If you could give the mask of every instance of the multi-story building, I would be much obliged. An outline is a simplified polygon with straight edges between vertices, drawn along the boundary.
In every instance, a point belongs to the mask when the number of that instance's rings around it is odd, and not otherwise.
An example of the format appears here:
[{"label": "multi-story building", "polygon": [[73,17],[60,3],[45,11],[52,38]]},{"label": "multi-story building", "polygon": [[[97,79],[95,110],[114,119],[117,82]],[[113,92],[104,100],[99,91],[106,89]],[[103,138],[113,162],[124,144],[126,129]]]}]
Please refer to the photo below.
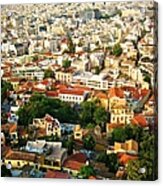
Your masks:
[{"label": "multi-story building", "polygon": [[44,118],[34,118],[33,120],[33,124],[36,128],[40,128],[45,129],[46,133],[47,136],[51,136],[52,135],[56,136],[61,137],[61,130],[60,121],[59,123],[58,119],[54,118],[51,116],[47,114],[46,114]]}]

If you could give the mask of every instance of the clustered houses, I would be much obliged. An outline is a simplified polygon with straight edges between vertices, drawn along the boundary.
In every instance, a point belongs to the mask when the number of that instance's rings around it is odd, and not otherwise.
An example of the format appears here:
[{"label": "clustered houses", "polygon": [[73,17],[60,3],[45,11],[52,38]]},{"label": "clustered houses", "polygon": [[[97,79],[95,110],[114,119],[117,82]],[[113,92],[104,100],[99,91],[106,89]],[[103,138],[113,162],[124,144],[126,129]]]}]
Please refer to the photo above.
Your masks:
[{"label": "clustered houses", "polygon": [[[156,101],[154,90],[158,90],[154,85],[157,72],[156,57],[156,41],[154,38],[156,24],[153,17],[153,2],[148,1],[146,2],[119,2],[117,7],[114,3],[109,2],[91,3],[79,3],[20,5],[6,5],[2,7],[2,41],[1,52],[2,56],[1,63],[1,77],[2,83],[9,83],[12,87],[11,91],[8,84],[4,92],[4,99],[2,105],[2,110],[1,145],[3,149],[2,158],[2,162],[5,166],[10,164],[13,176],[15,170],[21,170],[20,176],[24,175],[26,165],[32,167],[37,173],[41,172],[40,177],[55,178],[74,178],[79,177],[80,170],[83,166],[87,166],[92,163],[98,174],[89,178],[98,179],[109,177],[113,178],[125,170],[129,160],[137,160],[139,157],[139,143],[131,138],[122,142],[115,141],[111,146],[109,140],[115,129],[122,129],[128,126],[138,126],[142,129],[147,131],[154,127],[157,119],[155,111]],[[18,120],[19,120],[18,114],[19,110],[28,104],[31,98],[34,94],[39,94],[54,101],[59,99],[63,105],[67,105],[74,109],[74,115],[82,110],[83,103],[92,101],[103,108],[107,115],[105,122],[97,121],[98,117],[91,107],[88,112],[92,110],[92,123],[85,123],[82,127],[82,121],[62,123],[56,110],[51,116],[47,112],[39,117],[32,117],[28,126],[19,126]],[[101,151],[107,154],[116,154],[123,170],[118,170],[116,175],[110,176],[109,167],[107,167],[101,162],[96,162],[96,152],[100,154]],[[96,143],[94,151],[84,146],[84,141],[88,135],[92,135]],[[61,116],[65,114],[61,107]]]}]

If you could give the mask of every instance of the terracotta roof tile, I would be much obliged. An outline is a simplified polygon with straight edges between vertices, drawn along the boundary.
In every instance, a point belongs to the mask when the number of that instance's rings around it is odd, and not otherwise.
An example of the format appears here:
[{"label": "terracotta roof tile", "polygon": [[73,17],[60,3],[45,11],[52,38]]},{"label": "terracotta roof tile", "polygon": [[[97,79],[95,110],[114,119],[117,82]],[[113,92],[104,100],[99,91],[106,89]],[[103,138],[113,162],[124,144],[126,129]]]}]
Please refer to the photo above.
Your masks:
[{"label": "terracotta roof tile", "polygon": [[60,171],[54,171],[48,170],[45,175],[45,178],[52,178],[65,179],[69,179],[70,177],[68,173],[58,172]]},{"label": "terracotta roof tile", "polygon": [[131,121],[133,125],[138,125],[142,127],[147,127],[148,125],[146,118],[142,115],[136,115]]},{"label": "terracotta roof tile", "polygon": [[122,154],[124,155],[120,156],[119,162],[123,165],[125,165],[131,160],[136,160],[139,158],[136,156],[126,154]]}]

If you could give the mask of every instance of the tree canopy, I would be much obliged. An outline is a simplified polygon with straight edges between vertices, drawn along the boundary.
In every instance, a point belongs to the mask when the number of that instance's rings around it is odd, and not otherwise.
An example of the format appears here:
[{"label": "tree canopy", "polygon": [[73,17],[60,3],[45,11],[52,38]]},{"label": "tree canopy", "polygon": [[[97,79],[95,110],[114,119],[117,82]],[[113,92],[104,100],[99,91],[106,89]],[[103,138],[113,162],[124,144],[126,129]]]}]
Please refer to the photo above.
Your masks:
[{"label": "tree canopy", "polygon": [[113,54],[113,55],[118,56],[120,56],[121,55],[123,51],[120,44],[118,43],[114,45],[112,50]]},{"label": "tree canopy", "polygon": [[63,60],[62,64],[63,68],[67,69],[68,68],[71,66],[71,61],[67,59],[65,60]]},{"label": "tree canopy", "polygon": [[51,69],[47,69],[46,71],[45,69],[44,75],[44,79],[47,78],[54,78],[54,73]]},{"label": "tree canopy", "polygon": [[96,144],[95,140],[92,135],[89,135],[85,137],[83,141],[84,148],[88,150],[93,150],[94,149]]},{"label": "tree canopy", "polygon": [[97,163],[98,162],[106,163],[105,164],[109,169],[109,171],[115,173],[118,169],[119,164],[118,160],[117,155],[113,153],[114,154],[107,154],[104,152],[103,152],[99,154],[98,155],[96,159]]},{"label": "tree canopy", "polygon": [[[127,179],[132,180],[155,180],[153,179],[157,178],[157,148],[155,145],[155,138],[154,134],[150,134],[148,131],[144,132],[141,138],[140,145],[139,155],[139,159],[137,160],[133,160],[129,161],[127,168]],[[143,170],[143,172],[140,171]],[[154,164],[155,161],[155,166]]]},{"label": "tree canopy", "polygon": [[126,127],[119,128],[115,128],[112,133],[112,137],[111,141],[112,143],[117,142],[125,142],[127,140],[132,139],[138,142],[141,140],[141,136],[143,135],[143,129],[141,127],[137,126],[129,125],[124,126]]},{"label": "tree canopy", "polygon": [[85,127],[91,123],[91,124],[95,124],[102,125],[107,122],[108,116],[108,115],[104,108],[100,106],[98,102],[94,101],[86,101],[81,104],[81,108],[80,117],[82,126]]},{"label": "tree canopy", "polygon": [[6,99],[8,95],[7,96],[8,91],[9,91],[13,90],[13,87],[11,83],[7,82],[2,80],[1,85],[1,94],[2,104],[5,99]]},{"label": "tree canopy", "polygon": [[48,98],[43,95],[39,94],[35,94],[30,98],[29,102],[22,107],[18,110],[18,115],[19,117],[18,122],[20,125],[24,125],[26,126],[31,123],[34,118],[41,118],[45,116],[45,114],[49,114],[55,118],[56,118],[61,122],[69,122],[76,123],[78,120],[78,113],[76,112],[74,112],[73,108],[67,103],[63,102],[58,99],[54,99]]},{"label": "tree canopy", "polygon": [[85,166],[81,167],[79,174],[81,177],[82,175],[82,178],[86,179],[90,177],[91,176],[96,176],[96,173],[94,169],[91,165],[87,165],[89,166]]}]

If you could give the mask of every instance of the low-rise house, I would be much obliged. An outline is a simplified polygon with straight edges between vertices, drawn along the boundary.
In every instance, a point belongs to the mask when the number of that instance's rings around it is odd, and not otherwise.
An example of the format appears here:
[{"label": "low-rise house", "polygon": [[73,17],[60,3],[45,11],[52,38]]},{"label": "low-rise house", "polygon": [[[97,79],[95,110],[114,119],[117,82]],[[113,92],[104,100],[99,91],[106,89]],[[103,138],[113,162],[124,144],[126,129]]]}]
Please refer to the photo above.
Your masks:
[{"label": "low-rise house", "polygon": [[9,139],[12,145],[13,144],[17,144],[18,142],[18,137],[17,128],[17,124],[15,124],[11,123],[11,124],[8,123],[1,126],[1,131],[8,134],[9,135]]},{"label": "low-rise house", "polygon": [[61,130],[60,121],[59,123],[58,119],[54,118],[48,114],[46,114],[44,118],[34,118],[33,121],[33,126],[37,127],[35,128],[40,128],[45,129],[46,133],[47,136],[56,135],[59,137],[61,137]]},{"label": "low-rise house", "polygon": [[4,163],[7,165],[10,164],[12,168],[20,168],[26,165],[32,165],[32,166],[36,164],[37,164],[37,159],[36,154],[32,153],[23,152],[19,151],[16,151],[10,150],[6,155],[4,159]]},{"label": "low-rise house", "polygon": [[44,168],[60,170],[63,163],[67,157],[67,151],[66,149],[62,147],[62,143],[60,142],[48,142],[44,140],[38,140],[34,141],[28,141],[24,149],[27,152],[38,154],[41,158],[39,162],[38,161],[38,166]]},{"label": "low-rise house", "polygon": [[68,173],[64,173],[59,171],[55,171],[47,170],[47,172],[45,174],[44,178],[49,178],[62,179],[70,179],[71,177]]},{"label": "low-rise house", "polygon": [[102,107],[103,107],[107,110],[109,106],[109,99],[107,94],[100,91],[101,92],[97,92],[93,93],[93,98],[99,100]]},{"label": "low-rise house", "polygon": [[44,159],[43,164],[41,166],[44,168],[59,170],[61,170],[61,168],[63,165],[63,164],[67,157],[67,151],[66,149],[62,147],[62,143],[60,142],[47,142],[45,147],[51,151],[44,157]]},{"label": "low-rise house", "polygon": [[63,165],[63,170],[64,170],[73,175],[77,175],[80,171],[81,167],[85,166],[86,164],[87,166],[87,158],[85,154],[81,153],[77,153],[75,154],[74,154],[68,157],[65,161]]},{"label": "low-rise house", "polygon": [[119,104],[125,105],[126,103],[126,101],[124,91],[122,88],[112,87],[114,88],[110,88],[108,93],[109,101],[109,110],[111,110],[112,106],[118,103]]},{"label": "low-rise house", "polygon": [[109,149],[107,150],[107,154],[114,153],[126,153],[136,155],[138,154],[138,143],[134,140],[130,139],[132,140],[127,140],[123,143],[117,142],[114,143],[114,145],[113,149]]}]

